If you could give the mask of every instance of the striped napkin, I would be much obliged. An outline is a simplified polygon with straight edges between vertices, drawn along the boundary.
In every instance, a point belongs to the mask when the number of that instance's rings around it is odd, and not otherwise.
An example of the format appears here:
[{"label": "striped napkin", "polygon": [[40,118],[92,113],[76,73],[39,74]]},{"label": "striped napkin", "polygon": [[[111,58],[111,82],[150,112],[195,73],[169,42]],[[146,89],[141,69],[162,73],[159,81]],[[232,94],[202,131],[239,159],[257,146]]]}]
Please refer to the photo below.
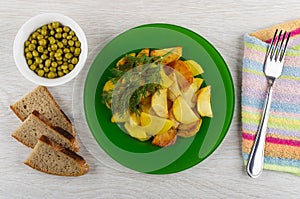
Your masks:
[{"label": "striped napkin", "polygon": [[254,141],[258,126],[260,121],[267,90],[267,82],[263,72],[263,64],[267,48],[272,39],[276,28],[292,32],[288,47],[284,64],[283,72],[280,78],[276,80],[273,89],[273,97],[270,111],[265,148],[264,169],[289,172],[300,176],[300,20],[296,20],[281,24],[259,31],[245,35],[244,40],[244,53],[242,75],[242,152],[245,165],[246,163]]}]

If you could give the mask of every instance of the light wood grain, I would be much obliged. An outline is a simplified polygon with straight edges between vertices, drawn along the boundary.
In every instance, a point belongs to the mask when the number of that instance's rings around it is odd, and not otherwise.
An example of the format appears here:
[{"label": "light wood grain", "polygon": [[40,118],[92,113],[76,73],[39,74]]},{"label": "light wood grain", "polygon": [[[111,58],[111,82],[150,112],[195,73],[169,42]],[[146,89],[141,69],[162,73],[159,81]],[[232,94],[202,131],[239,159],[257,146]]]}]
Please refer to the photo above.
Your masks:
[{"label": "light wood grain", "polygon": [[[57,0],[29,1],[2,1],[0,3],[0,103],[0,173],[0,198],[245,198],[249,197],[256,198],[298,198],[300,178],[290,174],[278,172],[265,171],[261,177],[254,180],[247,177],[244,171],[241,155],[240,89],[241,83],[241,71],[243,51],[243,35],[247,32],[254,31],[271,25],[300,17],[299,11],[300,5],[298,0],[281,1],[275,0],[270,3],[263,1],[244,1],[222,0],[210,1],[188,0],[184,1],[176,0],[129,1],[109,0],[61,1]],[[97,160],[84,148],[80,152],[89,162],[92,170],[86,175],[76,178],[58,177],[41,173],[24,166],[23,161],[31,151],[15,141],[10,135],[21,123],[9,109],[9,105],[34,88],[36,86],[28,81],[18,72],[13,59],[12,46],[15,35],[22,24],[32,16],[46,12],[57,12],[69,16],[78,22],[85,32],[88,40],[89,50],[93,50],[99,43],[132,27],[147,23],[160,22],[176,24],[190,29],[200,34],[209,40],[220,51],[229,66],[234,81],[236,97],[235,115],[230,129],[225,139],[218,149],[207,159],[197,166],[182,172],[170,175],[149,175],[131,172],[123,172],[107,167]],[[68,116],[73,120],[72,109],[72,93],[74,81],[61,86],[49,89]]]}]

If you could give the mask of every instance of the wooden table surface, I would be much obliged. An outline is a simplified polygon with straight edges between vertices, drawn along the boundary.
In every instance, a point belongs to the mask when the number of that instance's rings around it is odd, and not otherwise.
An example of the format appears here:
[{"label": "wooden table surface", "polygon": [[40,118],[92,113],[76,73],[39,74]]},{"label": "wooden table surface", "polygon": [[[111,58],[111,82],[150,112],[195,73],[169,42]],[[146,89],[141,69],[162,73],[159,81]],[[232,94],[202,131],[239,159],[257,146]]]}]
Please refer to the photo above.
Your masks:
[{"label": "wooden table surface", "polygon": [[[247,32],[258,30],[275,24],[300,17],[300,4],[298,0],[281,1],[275,0],[270,3],[263,1],[249,1],[217,0],[213,1],[189,0],[184,1],[176,0],[154,0],[150,1],[142,0],[131,1],[111,0],[94,0],[76,1],[44,0],[40,1],[0,0],[0,112],[0,198],[248,198],[283,198],[299,198],[300,178],[291,174],[271,171],[264,171],[261,177],[257,179],[250,179],[245,173],[241,155],[240,89],[241,83],[241,73],[243,50],[243,35]],[[24,78],[17,69],[14,62],[12,49],[14,38],[20,26],[33,16],[49,12],[56,12],[64,14],[77,21],[86,34],[90,52],[100,43],[122,32],[138,25],[157,22],[176,24],[190,29],[202,35],[214,45],[222,55],[227,63],[232,75],[235,87],[236,101],[234,118],[227,135],[218,149],[206,160],[192,168],[175,174],[167,175],[149,175],[140,173],[120,171],[109,167],[97,160],[84,147],[80,152],[87,160],[91,167],[90,172],[84,176],[73,178],[47,175],[29,168],[22,163],[31,151],[11,138],[11,134],[21,123],[9,108],[9,105],[37,86]],[[74,121],[72,107],[72,100],[73,86],[77,80],[76,79],[61,86],[49,88],[68,116]]]}]

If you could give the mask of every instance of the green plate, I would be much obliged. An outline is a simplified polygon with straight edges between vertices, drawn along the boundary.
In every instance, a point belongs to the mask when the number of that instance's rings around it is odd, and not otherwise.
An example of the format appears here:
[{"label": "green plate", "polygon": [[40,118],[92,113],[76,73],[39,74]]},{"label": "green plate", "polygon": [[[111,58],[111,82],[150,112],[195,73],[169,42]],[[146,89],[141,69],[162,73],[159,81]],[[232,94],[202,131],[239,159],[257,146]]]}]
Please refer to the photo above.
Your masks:
[{"label": "green plate", "polygon": [[[86,119],[89,127],[96,141],[111,158],[128,168],[144,173],[157,174],[165,174],[178,172],[189,168],[199,163],[209,156],[220,144],[226,135],[232,119],[234,108],[234,89],[231,76],[226,64],[221,56],[213,46],[209,42],[199,35],[187,29],[178,26],[167,24],[148,24],[131,29],[123,33],[116,37],[106,45],[96,57],[90,68],[85,82],[84,93],[84,107]],[[101,95],[104,84],[108,79],[110,75],[110,70],[115,64],[118,59],[129,52],[144,48],[165,48],[174,46],[182,46],[183,50],[183,58],[196,60],[203,68],[205,72],[202,76],[206,84],[212,86],[211,97],[212,109],[214,114],[214,118],[204,118],[200,129],[196,136],[189,138],[178,138],[175,144],[171,146],[162,148],[152,145],[151,141],[145,142],[141,142],[124,133],[116,124],[110,122],[112,114],[110,110],[101,102]]]}]

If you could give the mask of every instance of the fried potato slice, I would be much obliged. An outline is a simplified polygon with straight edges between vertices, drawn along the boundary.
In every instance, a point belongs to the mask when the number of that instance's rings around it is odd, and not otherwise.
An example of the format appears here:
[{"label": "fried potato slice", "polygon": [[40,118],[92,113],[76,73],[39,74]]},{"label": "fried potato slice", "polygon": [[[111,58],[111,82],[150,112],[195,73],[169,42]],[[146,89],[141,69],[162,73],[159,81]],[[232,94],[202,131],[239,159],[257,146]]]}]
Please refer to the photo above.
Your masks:
[{"label": "fried potato slice", "polygon": [[137,55],[136,57],[140,58],[140,57],[144,56],[143,55],[148,57],[150,52],[149,48],[144,48],[146,49],[141,50]]},{"label": "fried potato slice", "polygon": [[[156,56],[159,57],[166,56],[162,59],[161,63],[167,65],[179,59],[182,55],[182,47],[180,46],[178,47],[168,48],[155,50],[151,50],[150,55],[152,57]],[[167,54],[168,53],[170,54]]]},{"label": "fried potato slice", "polygon": [[171,145],[175,143],[176,142],[177,136],[176,129],[174,128],[172,128],[167,131],[167,132],[155,135],[154,139],[152,140],[152,144],[162,147],[170,146]]},{"label": "fried potato slice", "polygon": [[198,93],[197,104],[197,108],[198,112],[202,117],[206,116],[209,117],[213,117],[213,113],[212,111],[210,97],[211,99],[211,86],[207,86],[205,87],[200,89]]},{"label": "fried potato slice", "polygon": [[[193,73],[192,72],[188,66],[187,66],[185,62],[181,60],[176,60],[178,61],[173,62],[171,66],[175,70],[179,72],[186,80],[189,84],[192,84],[194,79]],[[178,78],[178,80],[180,79],[182,78]],[[183,87],[184,88],[185,88],[184,84]],[[188,86],[190,85],[185,85]]]},{"label": "fried potato slice", "polygon": [[196,135],[200,128],[202,123],[202,119],[201,118],[195,122],[188,124],[180,124],[178,127],[177,135],[181,137],[190,137]]},{"label": "fried potato slice", "polygon": [[152,95],[151,106],[152,108],[158,116],[165,118],[169,117],[168,116],[167,92],[167,89],[161,89],[157,91]]},{"label": "fried potato slice", "polygon": [[192,72],[194,76],[196,76],[200,74],[204,73],[204,71],[201,66],[200,64],[193,60],[189,60],[185,61],[185,62]]}]

